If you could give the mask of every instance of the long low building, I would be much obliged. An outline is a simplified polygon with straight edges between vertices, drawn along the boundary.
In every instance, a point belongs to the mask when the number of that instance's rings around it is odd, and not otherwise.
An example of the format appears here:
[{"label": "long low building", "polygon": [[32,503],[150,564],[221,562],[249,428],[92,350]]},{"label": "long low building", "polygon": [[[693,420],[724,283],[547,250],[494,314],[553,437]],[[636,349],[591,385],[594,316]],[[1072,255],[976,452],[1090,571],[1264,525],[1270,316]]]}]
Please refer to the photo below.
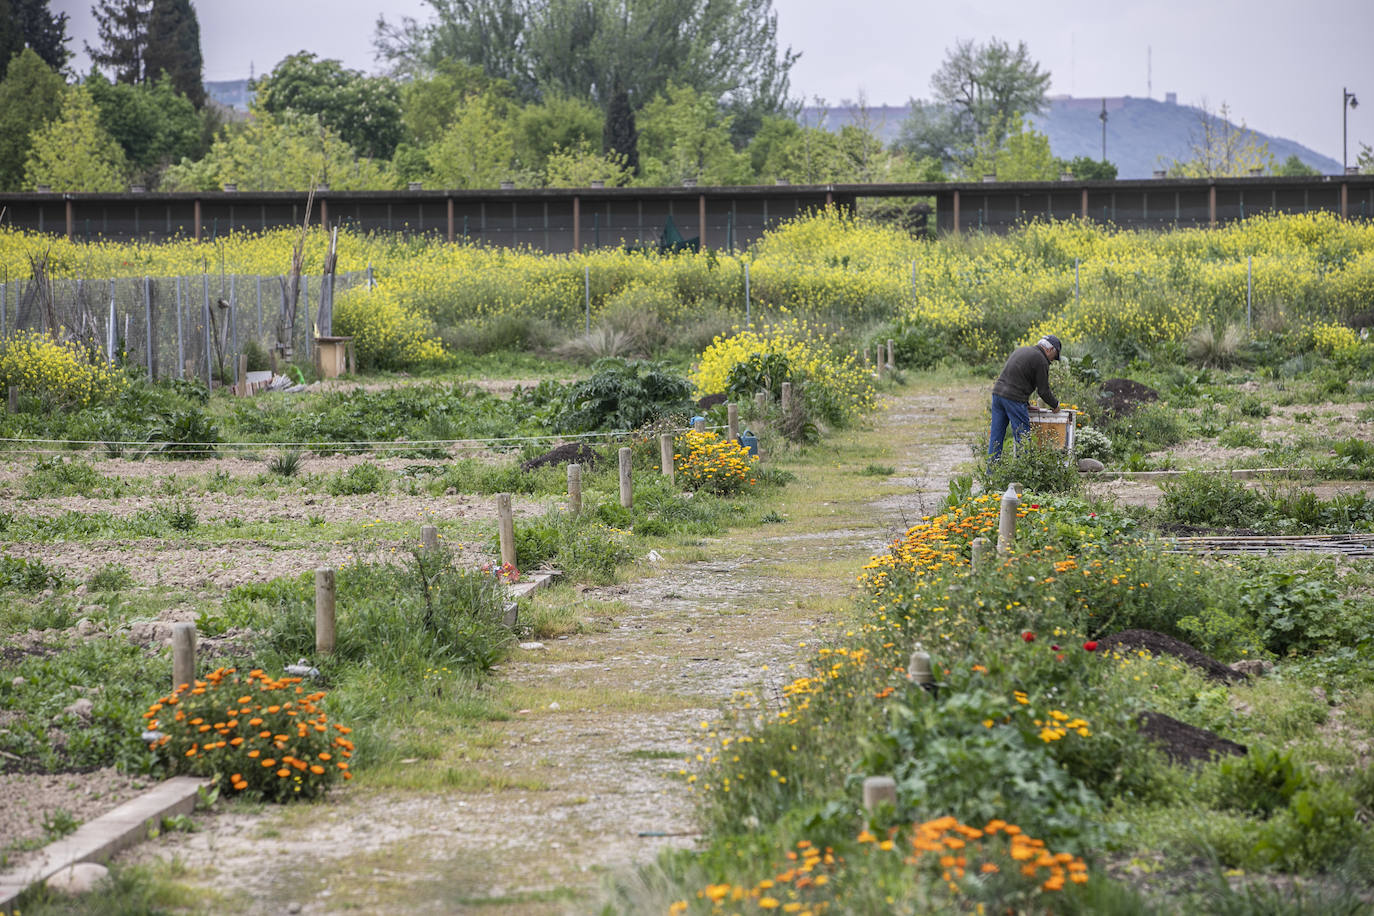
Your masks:
[{"label": "long low building", "polygon": [[255,231],[304,223],[343,224],[359,230],[430,234],[445,239],[566,253],[591,247],[658,244],[670,222],[681,235],[710,248],[732,250],[746,247],[776,223],[830,205],[854,211],[862,201],[885,202],[918,231],[935,233],[1004,232],[1030,220],[1080,218],[1134,229],[1212,226],[1263,213],[1325,211],[1347,218],[1374,218],[1374,175],[1296,177],[1257,177],[1226,179],[1160,179],[1127,181],[977,182],[720,187],[355,191],[316,190],[312,199],[306,192],[42,193],[0,194],[0,219],[6,225],[79,239],[162,240],[179,237],[214,238],[232,231]]}]

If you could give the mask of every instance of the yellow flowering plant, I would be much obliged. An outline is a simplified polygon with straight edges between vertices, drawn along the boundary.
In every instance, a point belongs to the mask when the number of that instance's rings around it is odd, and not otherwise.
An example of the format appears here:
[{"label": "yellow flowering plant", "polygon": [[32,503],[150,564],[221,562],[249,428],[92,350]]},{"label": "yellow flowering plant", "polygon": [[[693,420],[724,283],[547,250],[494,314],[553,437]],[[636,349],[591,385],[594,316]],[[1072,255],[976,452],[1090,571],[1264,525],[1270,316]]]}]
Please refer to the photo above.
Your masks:
[{"label": "yellow flowering plant", "polygon": [[716,432],[690,430],[676,437],[674,458],[678,482],[687,490],[704,490],[721,495],[732,495],[758,483],[754,473],[758,458],[737,442],[723,438]]},{"label": "yellow flowering plant", "polygon": [[104,358],[78,343],[58,340],[50,335],[35,331],[19,330],[0,344],[0,387],[16,386],[21,394],[36,397],[48,408],[67,410],[91,407],[115,398],[125,385],[125,376]]},{"label": "yellow flowering plant", "polygon": [[307,691],[299,677],[273,678],[257,668],[241,677],[234,668],[220,668],[158,700],[143,714],[147,722],[145,736],[151,750],[161,758],[170,772],[213,777],[221,791],[276,802],[319,796],[340,778],[352,779],[349,769],[354,747],[348,727],[330,723],[322,707],[324,691]]}]

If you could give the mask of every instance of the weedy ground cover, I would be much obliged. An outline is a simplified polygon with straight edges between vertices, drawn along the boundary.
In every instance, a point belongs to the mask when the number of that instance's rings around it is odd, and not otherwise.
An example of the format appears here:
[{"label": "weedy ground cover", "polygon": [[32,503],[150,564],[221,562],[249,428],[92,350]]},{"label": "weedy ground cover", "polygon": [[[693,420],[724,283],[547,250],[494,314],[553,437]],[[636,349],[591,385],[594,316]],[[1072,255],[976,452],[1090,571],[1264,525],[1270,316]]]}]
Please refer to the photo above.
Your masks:
[{"label": "weedy ground cover", "polygon": [[[781,698],[753,690],[739,695],[718,722],[705,723],[683,777],[698,798],[708,840],[702,852],[665,854],[652,874],[665,908],[705,913],[789,906],[796,912],[862,911],[876,900],[936,913],[1013,905],[1024,912],[1169,912],[1218,898],[1239,913],[1265,909],[1248,884],[1272,887],[1277,905],[1302,908],[1304,893],[1284,893],[1288,874],[1315,875],[1316,896],[1367,895],[1374,835],[1356,814],[1374,803],[1360,750],[1371,729],[1361,713],[1374,699],[1369,628],[1374,606],[1365,589],[1369,564],[1208,561],[1167,552],[1130,517],[1080,498],[1026,495],[1015,554],[972,568],[970,542],[997,531],[997,497],[953,497],[947,510],[916,525],[862,571],[863,598],[852,621],[817,648],[808,670],[784,687]],[[1138,628],[1172,635],[1223,661],[1268,659],[1274,669],[1254,680],[1213,681],[1178,657],[1121,648],[1112,634]],[[1250,747],[1242,757],[1184,762],[1141,733],[1142,714],[1167,714]],[[1016,863],[1060,870],[984,868],[982,845],[1006,825],[1036,844]],[[859,783],[870,774],[895,778],[898,803],[866,812],[858,805]],[[908,676],[912,651],[930,654],[936,685],[925,690]],[[1123,862],[1149,862],[1150,881],[1121,880]],[[1329,741],[1336,715],[1356,743]],[[1197,859],[1216,863],[1199,874]]]}]

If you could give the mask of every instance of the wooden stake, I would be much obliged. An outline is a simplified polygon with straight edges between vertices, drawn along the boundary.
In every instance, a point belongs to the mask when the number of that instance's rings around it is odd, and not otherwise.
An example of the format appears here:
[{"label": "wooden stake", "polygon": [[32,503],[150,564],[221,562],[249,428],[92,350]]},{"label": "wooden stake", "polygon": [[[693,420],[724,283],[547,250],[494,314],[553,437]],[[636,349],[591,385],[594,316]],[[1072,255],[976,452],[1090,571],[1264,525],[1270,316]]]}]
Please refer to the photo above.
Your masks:
[{"label": "wooden stake", "polygon": [[315,614],[316,652],[320,655],[332,654],[336,645],[336,591],[335,570],[328,568],[316,568],[315,573]]},{"label": "wooden stake", "polygon": [[580,514],[582,507],[582,468],[580,464],[570,463],[567,467],[569,510],[573,515]]},{"label": "wooden stake", "polygon": [[768,393],[762,390],[755,393],[755,403],[756,409],[761,418],[766,409],[768,397]]},{"label": "wooden stake", "polygon": [[977,537],[971,542],[972,556],[971,562],[972,568],[976,570],[982,568],[987,556],[987,551],[990,544],[989,540],[984,537]]},{"label": "wooden stake", "polygon": [[894,340],[889,338],[886,342],[886,360],[888,368],[895,368],[894,347]]},{"label": "wooden stake", "polygon": [[727,431],[728,437],[731,442],[736,442],[739,438],[739,409],[737,404],[732,402],[727,405]]},{"label": "wooden stake", "polygon": [[503,493],[497,495],[497,504],[501,561],[503,566],[508,565],[513,568],[516,564],[516,556],[514,538],[513,510],[510,493]]},{"label": "wooden stake", "polygon": [[896,805],[896,785],[893,777],[883,776],[866,777],[863,783],[863,806],[870,814],[881,804]]},{"label": "wooden stake", "polygon": [[783,382],[781,385],[781,399],[780,406],[784,415],[790,415],[792,407],[792,382]]},{"label": "wooden stake", "polygon": [[704,418],[698,417],[693,423],[693,429],[697,432],[706,432],[706,422]]},{"label": "wooden stake", "polygon": [[437,527],[432,525],[426,525],[421,527],[421,535],[422,547],[425,551],[430,553],[437,552],[439,547],[439,541]]},{"label": "wooden stake", "polygon": [[194,623],[185,622],[174,624],[172,630],[173,664],[172,690],[176,691],[184,685],[190,685],[194,683],[196,670],[195,665],[197,633]]},{"label": "wooden stake", "polygon": [[673,434],[664,432],[660,437],[660,449],[661,471],[664,476],[668,476],[671,482],[674,476],[674,461]]},{"label": "wooden stake", "polygon": [[238,382],[236,395],[241,397],[249,395],[249,386],[247,378],[247,355],[240,355],[238,358]]},{"label": "wooden stake", "polygon": [[19,390],[18,386],[12,385],[8,387],[8,411],[12,414],[18,413],[19,407]]},{"label": "wooden stake", "polygon": [[619,472],[619,488],[621,505],[626,508],[631,508],[633,503],[633,489],[631,471],[632,450],[628,447],[621,447],[618,452]]}]

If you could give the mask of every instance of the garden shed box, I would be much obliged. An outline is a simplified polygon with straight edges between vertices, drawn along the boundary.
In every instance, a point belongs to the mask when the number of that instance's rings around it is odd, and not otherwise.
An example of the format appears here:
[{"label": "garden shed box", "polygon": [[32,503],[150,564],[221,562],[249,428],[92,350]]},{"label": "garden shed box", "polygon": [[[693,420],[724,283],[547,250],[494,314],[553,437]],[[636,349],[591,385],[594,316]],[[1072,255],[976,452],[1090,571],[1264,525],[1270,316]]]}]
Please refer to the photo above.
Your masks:
[{"label": "garden shed box", "polygon": [[316,337],[315,364],[319,376],[324,379],[333,378],[356,370],[356,362],[352,337]]}]

